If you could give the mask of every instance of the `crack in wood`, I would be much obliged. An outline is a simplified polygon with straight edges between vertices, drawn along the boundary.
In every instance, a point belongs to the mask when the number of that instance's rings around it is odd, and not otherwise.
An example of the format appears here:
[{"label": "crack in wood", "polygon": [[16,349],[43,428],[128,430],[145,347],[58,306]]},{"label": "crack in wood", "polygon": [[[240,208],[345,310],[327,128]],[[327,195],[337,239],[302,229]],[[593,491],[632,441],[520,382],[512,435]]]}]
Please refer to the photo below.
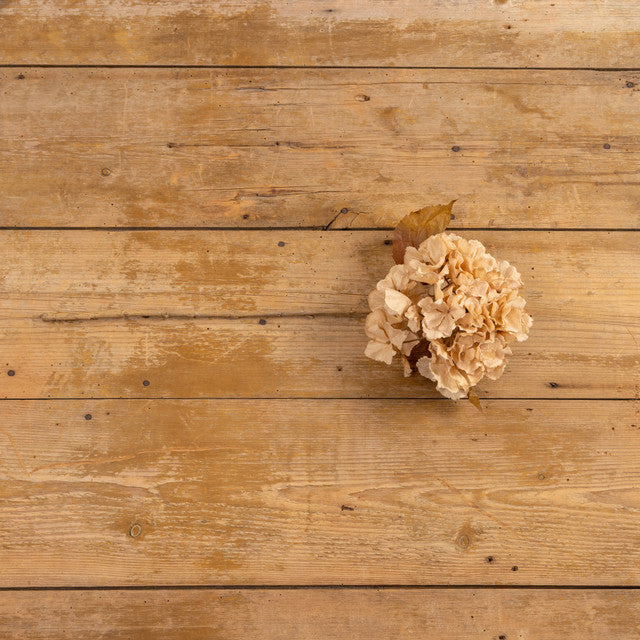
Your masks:
[{"label": "crack in wood", "polygon": [[252,320],[302,318],[312,319],[318,317],[341,318],[365,318],[368,312],[302,312],[254,314],[243,315],[239,314],[199,314],[195,313],[189,314],[174,313],[128,314],[127,313],[110,315],[72,315],[42,314],[35,319],[48,323],[64,323],[101,322],[128,320],[230,320]]}]

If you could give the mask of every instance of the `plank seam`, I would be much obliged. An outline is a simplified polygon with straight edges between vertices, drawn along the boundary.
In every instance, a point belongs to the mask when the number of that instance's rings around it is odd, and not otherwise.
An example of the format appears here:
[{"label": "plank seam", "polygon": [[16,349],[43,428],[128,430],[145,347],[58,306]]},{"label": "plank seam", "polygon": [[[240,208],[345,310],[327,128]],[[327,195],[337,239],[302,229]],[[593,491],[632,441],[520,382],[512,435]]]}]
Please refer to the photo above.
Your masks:
[{"label": "plank seam", "polygon": [[418,66],[338,65],[215,65],[181,64],[150,65],[136,64],[53,64],[31,63],[6,63],[0,65],[0,69],[28,68],[97,69],[220,69],[273,69],[314,70],[318,69],[331,70],[457,70],[484,71],[490,70],[503,71],[573,71],[618,72],[635,72],[640,71],[640,67],[543,67],[521,66]]},{"label": "plank seam", "polygon": [[530,589],[543,590],[640,590],[640,585],[538,585],[516,584],[512,585],[502,584],[493,585],[485,584],[469,584],[461,585],[439,584],[420,585],[400,584],[378,584],[334,585],[330,584],[310,585],[199,585],[159,585],[89,586],[34,586],[0,587],[0,592],[23,591],[121,591],[198,590],[338,590],[434,590],[438,589],[459,590],[517,589],[522,590]]},{"label": "plank seam", "polygon": [[[381,231],[393,231],[394,227],[330,227],[320,226],[243,227],[215,226],[194,226],[122,227],[108,226],[102,227],[92,226],[76,227],[53,226],[49,227],[43,226],[0,226],[0,231],[96,231],[119,232],[154,231],[240,231],[244,232],[253,231],[271,231],[275,232],[290,231],[354,232]],[[512,227],[453,227],[447,227],[448,231],[466,232],[470,231],[533,232],[594,232],[598,233],[607,232],[639,232],[640,228],[597,227]]]},{"label": "plank seam", "polygon": [[[148,401],[266,401],[350,401],[357,400],[370,402],[375,401],[381,402],[400,401],[450,402],[449,398],[439,397],[329,397],[305,396],[290,397],[268,396],[249,396],[245,397],[227,396],[187,397],[126,396],[116,397],[99,397],[85,396],[83,397],[1,397],[0,401],[20,402],[43,401],[47,402],[56,401]],[[640,402],[640,397],[564,397],[560,398],[548,397],[488,397],[480,397],[480,401],[546,402],[550,401],[559,402],[586,402]]]}]

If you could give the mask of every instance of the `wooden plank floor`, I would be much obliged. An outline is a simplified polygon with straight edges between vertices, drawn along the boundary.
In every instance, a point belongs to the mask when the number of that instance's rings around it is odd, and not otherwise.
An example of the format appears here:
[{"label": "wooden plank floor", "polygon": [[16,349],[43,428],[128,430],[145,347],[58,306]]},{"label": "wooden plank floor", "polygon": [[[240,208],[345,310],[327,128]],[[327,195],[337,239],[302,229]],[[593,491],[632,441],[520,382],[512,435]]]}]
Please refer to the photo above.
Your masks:
[{"label": "wooden plank floor", "polygon": [[482,414],[467,402],[455,404],[437,400],[85,400],[5,401],[4,466],[7,477],[0,486],[7,508],[0,523],[4,564],[0,587],[199,584],[360,585],[500,584],[521,585],[636,585],[640,580],[640,550],[627,541],[636,539],[639,526],[637,449],[639,401],[568,401],[546,400],[487,400]]},{"label": "wooden plank floor", "polygon": [[3,181],[5,196],[0,206],[3,224],[15,226],[324,227],[393,227],[401,213],[458,196],[453,227],[540,228],[634,228],[640,226],[640,190],[635,169],[640,161],[638,72],[570,71],[554,70],[521,72],[514,70],[298,69],[26,68],[0,72],[3,95]]},{"label": "wooden plank floor", "polygon": [[[521,589],[391,589],[295,590],[270,589],[244,590],[183,590],[10,592],[0,599],[0,619],[5,623],[0,629],[1,640],[48,640],[54,637],[98,637],[147,640],[200,640],[204,638],[224,638],[228,640],[243,640],[249,637],[272,638],[308,638],[364,640],[407,640],[415,638],[437,638],[441,640],[467,640],[471,638],[542,638],[556,640],[578,637],[585,640],[599,640],[604,637],[631,639],[638,636],[637,593],[630,589],[549,590]],[[41,619],[44,610],[49,615],[34,629],[33,619]]]},{"label": "wooden plank floor", "polygon": [[456,2],[397,0],[382,2],[371,0],[180,0],[149,4],[143,0],[100,0],[79,4],[71,0],[15,0],[4,3],[0,44],[5,62],[33,64],[217,65],[378,66],[629,67],[637,66],[640,20],[636,0],[612,0],[605,5],[585,0],[568,0],[564,2],[460,0]]},{"label": "wooden plank floor", "polygon": [[[583,640],[640,638],[640,180],[639,6],[636,1],[586,2],[305,0],[139,1],[11,0],[0,7],[0,638],[201,638]],[[394,224],[412,208],[458,198],[451,227],[519,267],[534,324],[529,342],[517,345],[503,378],[478,387],[483,410],[439,398],[430,385],[364,358],[366,295],[391,264],[389,241]]]}]

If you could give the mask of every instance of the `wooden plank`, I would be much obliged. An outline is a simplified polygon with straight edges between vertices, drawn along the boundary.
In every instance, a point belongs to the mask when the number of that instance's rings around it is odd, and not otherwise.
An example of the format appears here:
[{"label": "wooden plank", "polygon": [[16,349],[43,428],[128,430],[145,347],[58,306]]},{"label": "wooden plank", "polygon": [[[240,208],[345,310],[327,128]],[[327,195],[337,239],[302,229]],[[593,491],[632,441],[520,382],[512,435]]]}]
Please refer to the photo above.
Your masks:
[{"label": "wooden plank", "polygon": [[154,640],[161,628],[163,640],[211,639],[245,640],[249,635],[265,639],[404,640],[415,638],[426,640],[468,640],[474,638],[525,638],[529,640],[600,640],[604,637],[627,639],[638,637],[640,609],[638,592],[630,589],[605,590],[525,589],[391,589],[229,590],[188,590],[7,592],[0,599],[0,638],[8,640],[55,640],[72,636],[90,639],[100,637]]},{"label": "wooden plank", "polygon": [[184,0],[149,4],[141,0],[125,0],[116,3],[105,0],[80,5],[69,0],[24,0],[4,3],[0,11],[2,63],[83,64],[282,65],[415,66],[636,67],[640,17],[635,0],[619,0],[607,4],[605,13],[598,4],[579,0],[543,4],[530,0],[512,4],[499,0],[493,3],[465,0],[453,4],[429,0],[418,3],[407,0],[380,3],[373,0],[336,0],[332,2],[272,0]]},{"label": "wooden plank", "polygon": [[640,585],[638,432],[640,404],[633,401],[486,401],[483,414],[469,404],[440,401],[304,400],[233,401],[63,400],[59,401],[2,401],[2,444],[0,586],[58,586],[204,584],[455,584]]},{"label": "wooden plank", "polygon": [[[0,327],[1,364],[0,396],[4,398],[137,398],[243,398],[354,398],[438,398],[434,384],[418,375],[403,379],[400,364],[393,368],[364,358],[363,318],[317,317],[269,319],[263,327],[256,319],[226,320],[211,319],[154,321],[138,320],[59,324],[7,320]],[[475,388],[480,397],[507,398],[639,398],[637,332],[635,325],[627,333],[621,325],[602,330],[593,317],[575,325],[572,317],[563,319],[559,310],[556,320],[538,318],[533,336],[526,345],[517,345],[504,375],[496,382],[484,380]]]},{"label": "wooden plank", "polygon": [[[14,398],[51,397],[434,397],[433,385],[419,376],[404,380],[399,366],[393,369],[364,358],[366,295],[391,264],[386,232],[243,231],[173,232],[17,231],[0,234],[3,263],[0,267],[0,345],[4,370],[0,378],[0,396]],[[491,253],[514,262],[524,275],[529,308],[535,320],[529,342],[515,346],[508,369],[498,382],[482,382],[479,393],[495,397],[637,397],[639,388],[638,279],[629,275],[640,271],[635,232],[531,232],[493,231],[467,233],[485,242]]]},{"label": "wooden plank", "polygon": [[455,227],[501,227],[636,228],[640,227],[640,185],[634,168],[640,163],[640,139],[636,125],[640,117],[639,72],[466,70],[156,69],[82,69],[34,68],[3,70],[2,130],[3,197],[0,203],[0,226],[226,226],[392,227],[406,213],[427,204],[457,199]]}]

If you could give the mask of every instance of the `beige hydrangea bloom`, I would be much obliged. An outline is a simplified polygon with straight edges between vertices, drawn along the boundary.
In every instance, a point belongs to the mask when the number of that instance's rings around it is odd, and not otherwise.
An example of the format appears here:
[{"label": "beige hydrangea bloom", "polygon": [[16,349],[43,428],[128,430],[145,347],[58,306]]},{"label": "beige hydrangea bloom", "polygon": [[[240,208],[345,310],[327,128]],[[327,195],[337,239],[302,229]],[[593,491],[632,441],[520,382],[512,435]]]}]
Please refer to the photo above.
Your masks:
[{"label": "beige hydrangea bloom", "polygon": [[417,248],[406,248],[404,263],[393,266],[368,297],[371,311],[366,320],[365,331],[370,340],[364,353],[369,357],[390,365],[397,354],[403,359],[405,375],[412,373],[411,355],[417,344],[428,346],[428,354],[417,359],[414,364],[418,372],[436,383],[439,392],[452,399],[462,398],[485,376],[494,380],[503,373],[512,342],[527,340],[533,318],[525,311],[525,301],[518,293],[523,284],[517,269],[505,261],[497,261],[477,240],[468,240],[454,234],[441,233],[430,237]]}]

